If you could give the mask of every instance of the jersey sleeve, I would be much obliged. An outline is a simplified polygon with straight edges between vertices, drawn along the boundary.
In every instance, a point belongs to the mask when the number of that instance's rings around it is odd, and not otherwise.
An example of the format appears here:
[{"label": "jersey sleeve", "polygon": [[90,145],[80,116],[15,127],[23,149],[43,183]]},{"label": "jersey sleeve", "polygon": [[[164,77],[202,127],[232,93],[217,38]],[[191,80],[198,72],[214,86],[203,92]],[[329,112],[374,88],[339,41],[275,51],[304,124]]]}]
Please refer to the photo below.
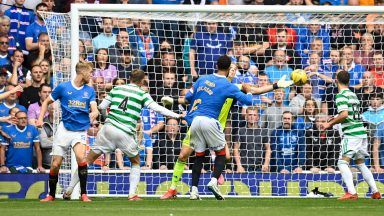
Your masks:
[{"label": "jersey sleeve", "polygon": [[145,148],[153,148],[153,146],[152,141],[150,136],[144,133],[144,137],[143,135],[144,140],[143,143]]},{"label": "jersey sleeve", "polygon": [[229,97],[235,99],[245,105],[249,105],[248,106],[252,105],[252,95],[250,94],[244,94],[243,91],[242,93],[238,87],[232,84],[229,84],[229,89],[230,93]]},{"label": "jersey sleeve", "polygon": [[96,103],[96,94],[94,89],[92,88],[90,88],[90,94],[91,92],[90,97],[90,103]]},{"label": "jersey sleeve", "polygon": [[50,96],[53,101],[55,101],[59,99],[61,99],[63,91],[63,84],[59,84],[52,92]]},{"label": "jersey sleeve", "polygon": [[156,121],[157,123],[161,122],[165,122],[165,118],[162,114],[158,113],[156,113],[157,120]]},{"label": "jersey sleeve", "polygon": [[143,96],[143,101],[142,99],[143,105],[144,107],[148,107],[148,105],[154,102],[154,101],[151,96],[147,93],[146,92]]},{"label": "jersey sleeve", "polygon": [[348,98],[341,94],[337,94],[336,96],[336,100],[335,103],[336,101],[337,112],[339,113],[343,111],[348,111]]}]

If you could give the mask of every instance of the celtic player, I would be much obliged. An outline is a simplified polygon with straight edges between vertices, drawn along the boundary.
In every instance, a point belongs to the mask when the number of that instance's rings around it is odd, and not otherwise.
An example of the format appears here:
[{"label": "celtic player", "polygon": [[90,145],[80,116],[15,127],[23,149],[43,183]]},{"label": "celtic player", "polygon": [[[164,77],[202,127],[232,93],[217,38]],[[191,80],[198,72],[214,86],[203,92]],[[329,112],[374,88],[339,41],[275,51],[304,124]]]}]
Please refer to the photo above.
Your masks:
[{"label": "celtic player", "polygon": [[365,164],[365,158],[369,156],[367,149],[368,145],[367,132],[360,117],[360,103],[355,93],[348,89],[350,78],[350,74],[346,71],[340,71],[337,75],[337,83],[339,92],[336,96],[336,103],[338,115],[334,117],[331,121],[321,124],[321,129],[324,130],[331,127],[336,124],[341,124],[341,128],[343,132],[343,137],[340,155],[338,163],[338,167],[348,190],[345,195],[339,198],[339,200],[357,200],[358,196],[354,186],[352,173],[349,167],[350,160],[354,160],[357,167],[362,174],[364,179],[370,187],[372,192],[372,199],[381,199],[381,194],[379,193],[372,174]]},{"label": "celtic player", "polygon": [[[137,122],[140,118],[141,110],[144,106],[166,116],[176,118],[180,118],[181,116],[157,104],[146,91],[140,88],[144,83],[145,73],[141,70],[133,70],[130,77],[130,84],[115,87],[102,102],[99,106],[100,109],[105,109],[110,107],[110,111],[107,117],[106,122],[97,135],[95,143],[87,157],[87,163],[92,164],[101,154],[105,154],[113,152],[118,148],[126,155],[128,156],[132,164],[130,172],[129,182],[130,182],[128,200],[141,200],[136,193],[137,186],[140,179],[140,156],[138,151],[139,149],[136,139],[136,134]],[[68,189],[64,195],[65,198],[69,196],[71,192]],[[71,185],[75,185],[77,183],[75,179]]]}]

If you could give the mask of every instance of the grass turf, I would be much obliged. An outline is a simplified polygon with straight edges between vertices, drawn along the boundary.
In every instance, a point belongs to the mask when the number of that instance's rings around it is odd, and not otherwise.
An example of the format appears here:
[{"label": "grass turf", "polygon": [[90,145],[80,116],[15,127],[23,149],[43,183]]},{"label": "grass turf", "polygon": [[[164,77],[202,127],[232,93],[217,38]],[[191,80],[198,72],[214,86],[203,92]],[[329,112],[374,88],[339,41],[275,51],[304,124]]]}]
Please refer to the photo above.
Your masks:
[{"label": "grass turf", "polygon": [[244,215],[248,216],[253,215],[261,216],[265,215],[269,216],[280,215],[309,216],[321,215],[322,216],[337,216],[344,215],[348,216],[359,215],[357,216],[365,215],[369,216],[384,215],[384,200],[361,199],[357,201],[345,201],[341,202],[334,199],[308,199],[280,198],[270,199],[266,198],[244,199],[228,199],[224,201],[220,201],[206,198],[200,201],[191,201],[185,198],[181,198],[174,200],[167,200],[163,201],[153,198],[147,198],[142,201],[130,202],[122,198],[94,198],[92,203],[84,203],[77,201],[66,201],[60,200],[50,203],[41,203],[36,200],[0,200],[0,216],[36,215],[41,216],[52,216],[56,215],[67,216],[72,215],[89,216],[106,216],[110,215],[114,216],[123,215],[139,216],[143,215],[160,216],[201,216],[205,215],[214,216],[228,216],[232,215],[237,216]]}]

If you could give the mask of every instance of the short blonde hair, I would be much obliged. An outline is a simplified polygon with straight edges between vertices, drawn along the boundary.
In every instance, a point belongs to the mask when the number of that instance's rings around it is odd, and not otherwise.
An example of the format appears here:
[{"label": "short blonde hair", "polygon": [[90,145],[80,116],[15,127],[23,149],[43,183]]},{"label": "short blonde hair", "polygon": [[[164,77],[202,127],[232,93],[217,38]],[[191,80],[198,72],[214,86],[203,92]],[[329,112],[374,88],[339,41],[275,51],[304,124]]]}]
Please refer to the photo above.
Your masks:
[{"label": "short blonde hair", "polygon": [[76,65],[76,73],[78,73],[82,72],[86,70],[93,70],[93,64],[89,62],[78,62]]}]

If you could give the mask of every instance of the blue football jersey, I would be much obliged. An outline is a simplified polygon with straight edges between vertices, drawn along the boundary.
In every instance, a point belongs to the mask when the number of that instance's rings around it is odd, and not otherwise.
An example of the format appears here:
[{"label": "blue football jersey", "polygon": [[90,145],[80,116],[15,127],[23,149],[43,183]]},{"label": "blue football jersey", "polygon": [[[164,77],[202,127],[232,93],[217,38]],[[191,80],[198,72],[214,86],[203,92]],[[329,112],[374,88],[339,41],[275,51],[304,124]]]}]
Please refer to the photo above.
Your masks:
[{"label": "blue football jersey", "polygon": [[[15,103],[13,106],[9,106],[4,103],[6,102],[4,102],[0,104],[0,117],[10,116],[9,115],[10,108],[11,109],[15,107],[17,107],[22,111],[23,111],[27,113],[27,109],[23,106],[19,104]],[[0,128],[3,128],[9,125],[11,125],[6,122],[0,122]]]},{"label": "blue football jersey", "polygon": [[235,99],[242,103],[246,105],[252,105],[252,95],[241,92],[239,88],[235,85],[229,82],[225,76],[222,76],[215,73],[215,74],[204,76],[198,79],[194,86],[189,91],[186,96],[186,101],[193,102],[191,108],[185,119],[186,119],[189,125],[191,124],[194,117],[199,116],[204,116],[213,118],[217,120],[223,105],[226,99],[229,98]]},{"label": "blue football jersey", "polygon": [[64,126],[67,130],[74,131],[82,131],[87,130],[90,126],[89,112],[90,108],[90,103],[96,103],[95,98],[95,92],[93,88],[87,85],[83,85],[83,86],[79,88],[75,87],[71,80],[60,84],[53,90],[50,96],[52,100],[60,100],[62,112],[62,119]]},{"label": "blue football jersey", "polygon": [[33,154],[34,142],[40,142],[39,137],[39,133],[36,127],[31,125],[27,125],[22,131],[15,125],[11,125],[6,127],[2,128],[3,132],[11,138],[9,142],[3,141],[3,145],[8,145],[8,149],[6,153],[6,166],[9,167],[17,166],[32,167]]}]

